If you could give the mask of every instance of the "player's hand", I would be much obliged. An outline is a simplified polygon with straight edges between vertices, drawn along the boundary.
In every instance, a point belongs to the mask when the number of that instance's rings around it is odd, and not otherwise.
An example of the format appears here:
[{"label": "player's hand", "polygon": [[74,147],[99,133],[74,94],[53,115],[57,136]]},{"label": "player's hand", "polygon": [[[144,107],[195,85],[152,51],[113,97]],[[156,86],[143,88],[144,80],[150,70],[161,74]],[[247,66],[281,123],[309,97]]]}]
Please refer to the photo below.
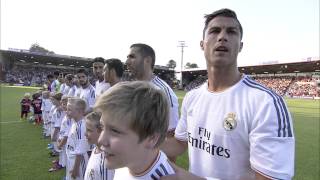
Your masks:
[{"label": "player's hand", "polygon": [[70,173],[72,178],[75,179],[79,176],[79,169],[77,168],[70,171]]},{"label": "player's hand", "polygon": [[189,172],[179,167],[173,163],[169,161],[169,162],[171,166],[175,172],[176,173],[171,175],[165,176],[163,176],[159,179],[162,180],[205,180],[205,178],[203,178],[196,176]]}]

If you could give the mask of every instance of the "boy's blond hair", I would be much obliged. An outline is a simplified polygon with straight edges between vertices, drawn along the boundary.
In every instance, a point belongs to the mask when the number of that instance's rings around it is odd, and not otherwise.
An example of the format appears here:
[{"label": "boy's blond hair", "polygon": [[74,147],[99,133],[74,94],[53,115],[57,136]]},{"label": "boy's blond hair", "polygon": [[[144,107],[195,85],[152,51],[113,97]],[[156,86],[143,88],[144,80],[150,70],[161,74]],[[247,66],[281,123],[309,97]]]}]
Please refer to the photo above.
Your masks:
[{"label": "boy's blond hair", "polygon": [[86,103],[83,99],[76,97],[71,97],[69,98],[68,99],[68,104],[72,104],[75,108],[83,112],[85,112],[86,107]]},{"label": "boy's blond hair", "polygon": [[158,89],[150,83],[142,81],[137,81],[133,82],[125,82],[119,83],[111,88],[109,90],[99,97],[95,105],[94,109],[99,111],[106,112],[114,119],[121,121],[128,121],[130,129],[137,133],[140,142],[145,139],[154,135],[159,134],[159,138],[155,146],[156,147],[160,145],[164,141],[168,127],[169,121],[169,109],[167,99],[162,90]]},{"label": "boy's blond hair", "polygon": [[61,101],[61,99],[63,95],[63,94],[59,92],[57,93],[56,93],[50,97],[56,100]]},{"label": "boy's blond hair", "polygon": [[29,97],[30,99],[31,94],[27,92],[27,93],[24,94],[24,97]]},{"label": "boy's blond hair", "polygon": [[50,92],[48,91],[42,91],[42,96],[45,98],[49,98],[50,96]]},{"label": "boy's blond hair", "polygon": [[99,112],[92,112],[88,114],[85,116],[86,121],[88,121],[94,123],[95,127],[100,130],[102,130],[102,127],[100,123],[101,115],[101,113]]}]

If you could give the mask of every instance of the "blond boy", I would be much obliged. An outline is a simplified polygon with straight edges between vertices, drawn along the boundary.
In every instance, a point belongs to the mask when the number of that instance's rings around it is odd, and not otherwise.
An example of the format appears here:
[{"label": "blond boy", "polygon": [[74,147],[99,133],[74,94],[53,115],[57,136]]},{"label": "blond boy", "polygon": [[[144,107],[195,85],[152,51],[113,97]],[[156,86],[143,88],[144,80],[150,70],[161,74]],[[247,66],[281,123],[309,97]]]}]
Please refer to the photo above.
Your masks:
[{"label": "blond boy", "polygon": [[56,155],[58,154],[55,152],[59,152],[58,148],[57,147],[57,142],[60,130],[62,120],[64,116],[65,112],[62,110],[60,102],[62,97],[62,93],[56,93],[52,96],[51,97],[51,101],[55,108],[52,114],[51,122],[52,132],[51,136],[51,140],[53,144],[53,154]]},{"label": "blond boy", "polygon": [[50,122],[49,118],[50,112],[52,105],[52,103],[50,99],[50,92],[48,91],[43,91],[42,94],[42,104],[41,108],[43,117],[43,122],[44,136],[49,137],[51,133],[50,132]]},{"label": "blond boy", "polygon": [[[101,151],[97,146],[95,146],[92,151],[86,170],[84,179],[87,180],[112,180],[114,175],[114,170],[107,169],[106,166],[106,161],[104,157],[104,155]],[[102,130],[102,127],[100,123],[101,115],[101,113],[96,112],[92,112],[85,116],[86,124],[86,134],[85,134],[88,140],[89,144],[97,145],[98,139]]]},{"label": "blond boy", "polygon": [[98,143],[105,156],[107,168],[112,169],[116,169],[114,178],[115,180],[146,179],[158,179],[163,176],[175,173],[169,163],[165,154],[159,150],[159,146],[165,139],[169,121],[169,109],[166,97],[161,90],[157,89],[151,84],[147,82],[136,81],[130,82],[119,83],[111,88],[99,97],[95,105],[95,110],[102,112],[101,122],[103,129],[99,138]]},{"label": "blond boy", "polygon": [[[64,113],[65,114],[63,118],[61,123],[59,135],[57,143],[57,147],[60,152],[59,153],[59,158],[58,165],[61,165],[56,167],[58,167],[57,169],[58,171],[59,167],[66,167],[67,159],[66,150],[65,145],[67,141],[68,135],[69,132],[72,124],[72,121],[70,117]],[[64,112],[68,111],[67,110],[67,108],[68,96],[62,96],[61,103],[61,107]]]},{"label": "blond boy", "polygon": [[86,102],[79,98],[69,98],[67,106],[67,115],[74,121],[69,132],[66,145],[67,147],[66,152],[67,156],[66,177],[67,180],[75,179],[78,180],[82,180],[84,176],[86,166],[88,161],[88,156],[87,152],[89,147],[87,139],[85,136],[86,124],[85,125],[84,115],[86,107]]}]

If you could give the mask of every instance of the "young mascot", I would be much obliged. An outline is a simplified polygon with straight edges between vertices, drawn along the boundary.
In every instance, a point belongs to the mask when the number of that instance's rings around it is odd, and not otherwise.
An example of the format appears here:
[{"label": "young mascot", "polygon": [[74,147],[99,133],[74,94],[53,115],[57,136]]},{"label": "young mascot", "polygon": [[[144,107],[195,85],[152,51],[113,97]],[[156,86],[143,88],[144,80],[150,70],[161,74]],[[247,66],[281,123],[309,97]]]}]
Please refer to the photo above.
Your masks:
[{"label": "young mascot", "polygon": [[163,92],[150,83],[141,81],[134,82],[125,82],[117,84],[99,97],[95,105],[95,110],[102,112],[101,122],[103,129],[99,138],[98,144],[103,152],[105,157],[107,169],[116,169],[114,179],[119,180],[144,179],[158,179],[163,176],[175,173],[168,162],[167,157],[163,152],[159,150],[159,146],[165,139],[168,127],[169,119],[169,109],[167,99]]}]

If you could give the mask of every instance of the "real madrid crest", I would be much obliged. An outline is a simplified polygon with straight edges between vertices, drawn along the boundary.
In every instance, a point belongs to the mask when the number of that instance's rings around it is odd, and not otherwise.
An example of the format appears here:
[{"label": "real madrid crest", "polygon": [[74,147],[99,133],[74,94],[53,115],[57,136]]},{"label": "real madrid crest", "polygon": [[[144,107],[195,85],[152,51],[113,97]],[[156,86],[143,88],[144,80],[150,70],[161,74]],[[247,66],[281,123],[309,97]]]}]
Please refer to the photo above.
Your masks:
[{"label": "real madrid crest", "polygon": [[227,117],[225,118],[223,122],[223,126],[225,130],[230,131],[236,128],[237,124],[236,118],[236,114],[234,113],[228,113]]}]

